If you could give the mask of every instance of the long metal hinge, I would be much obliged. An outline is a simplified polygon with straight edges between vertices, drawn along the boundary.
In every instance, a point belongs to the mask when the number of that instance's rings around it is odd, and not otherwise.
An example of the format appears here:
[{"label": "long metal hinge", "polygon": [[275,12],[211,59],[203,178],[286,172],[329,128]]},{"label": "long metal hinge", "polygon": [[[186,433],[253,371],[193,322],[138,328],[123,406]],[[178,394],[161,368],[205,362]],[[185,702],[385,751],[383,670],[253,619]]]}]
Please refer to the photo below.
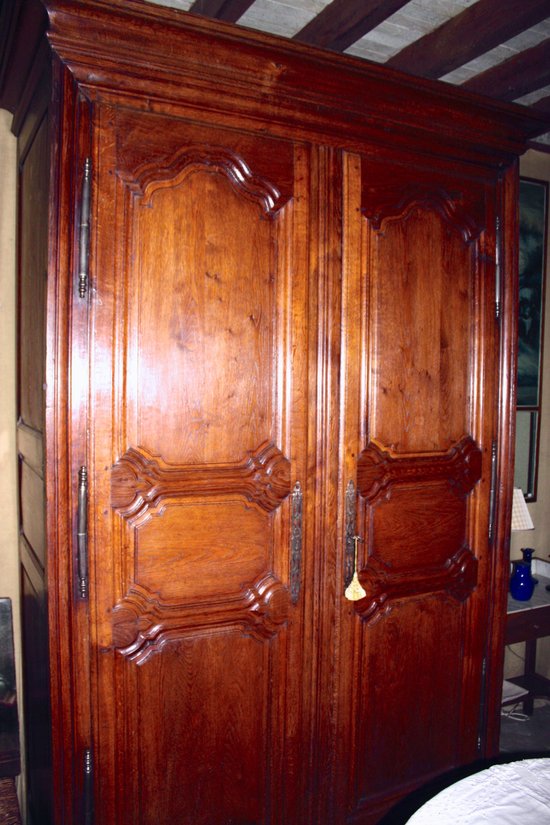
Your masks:
[{"label": "long metal hinge", "polygon": [[494,529],[494,523],[496,507],[497,481],[497,442],[493,441],[491,445],[491,481],[489,505],[489,522],[488,533],[489,541],[493,541]]},{"label": "long metal hinge", "polygon": [[496,223],[495,256],[495,316],[498,322],[500,321],[501,311],[501,287],[502,283],[501,279],[502,273],[502,259],[501,248],[502,242],[501,221],[500,216],[496,216]]},{"label": "long metal hinge", "polygon": [[485,724],[486,700],[487,657],[484,657],[482,663],[482,671],[481,676],[482,680],[481,689],[478,734],[476,746],[479,754],[481,752],[484,744],[485,736]]},{"label": "long metal hinge", "polygon": [[84,750],[83,769],[84,774],[83,781],[83,821],[84,825],[93,825],[94,816],[93,795],[93,757],[90,749]]},{"label": "long metal hinge", "polygon": [[77,558],[78,580],[78,590],[81,598],[87,598],[88,594],[88,549],[87,542],[88,538],[87,519],[88,497],[88,479],[87,468],[81,465],[78,475],[78,503],[77,526]]},{"label": "long metal hinge", "polygon": [[80,298],[84,298],[87,294],[89,277],[89,254],[90,232],[90,208],[91,186],[91,159],[87,157],[84,163],[83,178],[81,194],[81,202],[79,236],[79,261],[78,284],[78,293]]}]

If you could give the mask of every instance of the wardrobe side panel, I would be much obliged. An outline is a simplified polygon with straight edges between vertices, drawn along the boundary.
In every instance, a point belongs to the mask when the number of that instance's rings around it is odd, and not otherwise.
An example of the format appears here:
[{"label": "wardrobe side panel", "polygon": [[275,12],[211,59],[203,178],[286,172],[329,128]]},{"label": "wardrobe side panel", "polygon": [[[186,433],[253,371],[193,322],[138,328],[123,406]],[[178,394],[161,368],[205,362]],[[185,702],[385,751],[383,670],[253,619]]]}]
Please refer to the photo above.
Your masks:
[{"label": "wardrobe side panel", "polygon": [[18,326],[19,355],[18,362],[18,421],[20,549],[22,588],[22,622],[24,675],[23,679],[28,809],[31,825],[47,825],[53,821],[51,734],[47,585],[47,547],[45,522],[44,433],[45,344],[46,287],[48,260],[49,160],[49,119],[45,114],[28,135],[25,131],[19,142],[19,206],[18,211],[19,277]]}]

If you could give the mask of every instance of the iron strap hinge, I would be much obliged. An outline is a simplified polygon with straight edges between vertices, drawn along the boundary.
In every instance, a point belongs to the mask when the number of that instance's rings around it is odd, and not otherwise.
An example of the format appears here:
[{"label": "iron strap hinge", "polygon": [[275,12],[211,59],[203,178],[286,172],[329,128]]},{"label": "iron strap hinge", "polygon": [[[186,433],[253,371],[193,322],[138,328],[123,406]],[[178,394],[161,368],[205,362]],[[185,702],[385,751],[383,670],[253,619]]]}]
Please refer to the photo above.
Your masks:
[{"label": "iron strap hinge", "polygon": [[490,542],[492,542],[494,533],[494,525],[496,506],[497,482],[497,469],[498,465],[497,458],[497,442],[494,440],[491,445],[491,480],[489,506],[489,516],[488,537]]},{"label": "iron strap hinge", "polygon": [[495,258],[495,316],[497,321],[500,322],[501,312],[502,264],[502,241],[501,220],[499,215],[496,219]]},{"label": "iron strap hinge", "polygon": [[80,222],[79,231],[79,258],[78,281],[78,293],[80,298],[84,298],[87,294],[89,278],[89,258],[90,236],[90,208],[91,186],[91,160],[89,157],[85,160],[84,165],[81,194]]},{"label": "iron strap hinge", "polygon": [[487,656],[483,657],[481,671],[481,692],[479,714],[479,720],[477,741],[476,744],[478,753],[482,752],[484,746],[485,736],[485,721],[487,697],[487,686],[486,682],[487,678]]},{"label": "iron strap hinge", "polygon": [[78,475],[78,497],[77,520],[77,562],[78,588],[79,596],[84,599],[88,597],[88,527],[87,520],[88,498],[88,475],[86,466],[81,466]]},{"label": "iron strap hinge", "polygon": [[83,765],[83,821],[84,825],[93,825],[94,818],[93,793],[93,757],[91,749],[84,750]]}]

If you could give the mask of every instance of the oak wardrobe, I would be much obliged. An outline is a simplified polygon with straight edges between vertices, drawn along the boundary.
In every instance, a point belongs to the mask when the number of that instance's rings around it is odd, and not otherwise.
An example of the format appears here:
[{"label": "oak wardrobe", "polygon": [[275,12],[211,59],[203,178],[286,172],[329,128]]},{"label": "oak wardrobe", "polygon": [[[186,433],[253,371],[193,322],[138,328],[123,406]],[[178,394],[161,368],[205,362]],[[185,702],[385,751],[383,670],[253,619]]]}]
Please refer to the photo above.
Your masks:
[{"label": "oak wardrobe", "polygon": [[406,794],[446,772],[497,752],[511,483],[515,342],[517,156],[546,123],[520,107],[487,101],[442,84],[414,79],[382,67],[145,3],[47,0],[47,38],[37,41],[30,74],[14,110],[19,144],[19,429],[22,571],[24,580],[29,794],[35,825],[374,825]]}]

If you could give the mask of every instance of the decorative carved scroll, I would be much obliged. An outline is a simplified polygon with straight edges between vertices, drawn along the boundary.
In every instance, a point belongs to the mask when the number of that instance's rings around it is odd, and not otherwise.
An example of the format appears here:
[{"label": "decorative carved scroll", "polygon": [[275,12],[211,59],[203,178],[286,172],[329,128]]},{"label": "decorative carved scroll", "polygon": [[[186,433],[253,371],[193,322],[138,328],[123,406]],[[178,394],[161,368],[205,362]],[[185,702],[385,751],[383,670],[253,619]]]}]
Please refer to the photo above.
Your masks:
[{"label": "decorative carved scroll", "polygon": [[447,593],[458,601],[465,601],[477,583],[478,562],[469,548],[463,547],[440,567],[415,571],[392,572],[388,570],[374,557],[359,575],[360,581],[367,594],[365,598],[355,603],[355,610],[365,620],[371,622],[375,621],[390,608],[393,601],[409,596],[417,596],[441,592]]},{"label": "decorative carved scroll", "polygon": [[449,226],[460,233],[467,244],[479,237],[484,228],[462,204],[462,194],[458,192],[448,192],[443,188],[415,183],[405,186],[376,187],[371,190],[366,188],[363,194],[363,213],[375,230],[380,231],[385,220],[406,217],[414,208],[422,208],[437,212]]},{"label": "decorative carved scroll", "polygon": [[247,199],[258,204],[267,216],[274,215],[288,200],[288,196],[284,196],[275,185],[253,173],[244,159],[224,147],[199,145],[182,147],[161,166],[157,160],[142,165],[132,174],[121,174],[121,178],[133,193],[144,198],[143,204],[148,206],[155,191],[180,183],[185,176],[199,169],[224,174],[236,191]]},{"label": "decorative carved scroll", "polygon": [[149,511],[158,507],[163,499],[227,495],[232,496],[242,496],[269,512],[277,508],[290,492],[290,464],[279,449],[270,442],[266,442],[239,463],[235,464],[204,464],[177,466],[166,464],[160,457],[151,455],[143,448],[130,448],[114,465],[111,472],[111,506],[132,524],[143,519]]},{"label": "decorative carved scroll", "polygon": [[187,636],[236,628],[259,639],[268,639],[274,636],[288,619],[290,600],[288,589],[270,573],[235,595],[215,602],[184,604],[165,603],[161,601],[158,595],[137,584],[132,584],[126,596],[117,603],[112,612],[113,645],[124,656],[140,665],[168,642],[181,639]]},{"label": "decorative carved scroll", "polygon": [[470,436],[466,436],[457,444],[444,453],[430,453],[425,455],[393,454],[389,449],[385,449],[372,442],[360,454],[357,467],[357,479],[359,492],[365,499],[372,500],[384,489],[395,483],[414,482],[422,483],[444,479],[461,496],[467,495],[473,488],[481,476],[482,453],[479,448]]}]

